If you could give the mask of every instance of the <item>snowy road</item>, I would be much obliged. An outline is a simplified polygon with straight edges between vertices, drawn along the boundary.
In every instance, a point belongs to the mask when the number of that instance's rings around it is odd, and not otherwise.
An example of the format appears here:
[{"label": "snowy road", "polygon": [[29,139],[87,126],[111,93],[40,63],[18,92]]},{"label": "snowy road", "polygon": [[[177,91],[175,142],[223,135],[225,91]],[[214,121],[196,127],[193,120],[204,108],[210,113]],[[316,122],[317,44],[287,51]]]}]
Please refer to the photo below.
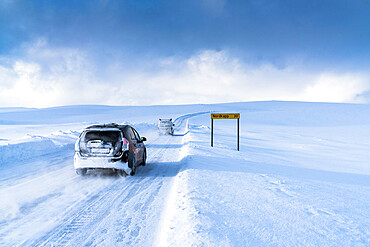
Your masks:
[{"label": "snowy road", "polygon": [[186,121],[191,115],[181,117],[175,122],[178,130],[176,136],[159,136],[153,140],[149,140],[147,144],[148,156],[147,166],[138,168],[136,176],[121,177],[111,174],[101,174],[82,177],[76,176],[73,167],[73,146],[70,145],[59,152],[47,155],[23,164],[19,164],[18,168],[24,170],[21,177],[14,175],[14,169],[2,173],[0,192],[3,199],[10,198],[7,194],[24,201],[15,201],[6,205],[8,214],[0,223],[0,245],[22,245],[26,246],[59,245],[87,246],[96,245],[121,245],[144,246],[152,245],[156,237],[157,225],[160,220],[166,197],[167,191],[171,186],[172,177],[176,176],[181,166],[181,150],[186,130]]},{"label": "snowy road", "polygon": [[[281,102],[251,102],[242,103],[210,105],[131,107],[83,106],[65,107],[35,110],[29,115],[30,110],[0,113],[0,121],[15,123],[0,126],[0,246],[370,246],[370,152],[370,105]],[[76,176],[73,167],[73,143],[84,126],[95,123],[114,122],[122,123],[121,116],[147,138],[148,166],[139,167],[135,176],[122,177],[110,174],[94,174],[84,177]],[[210,147],[210,111],[241,113],[240,151],[236,151],[235,121],[225,120],[215,121],[214,147]],[[158,117],[180,116],[175,121],[175,136],[159,136],[156,127]]]}]

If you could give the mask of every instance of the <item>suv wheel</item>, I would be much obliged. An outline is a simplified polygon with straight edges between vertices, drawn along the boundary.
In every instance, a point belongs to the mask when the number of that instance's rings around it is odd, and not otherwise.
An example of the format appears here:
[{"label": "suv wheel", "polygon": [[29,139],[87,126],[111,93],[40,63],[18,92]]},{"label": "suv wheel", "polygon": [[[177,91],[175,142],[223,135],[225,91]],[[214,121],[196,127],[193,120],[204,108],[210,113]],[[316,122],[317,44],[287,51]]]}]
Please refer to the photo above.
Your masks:
[{"label": "suv wheel", "polygon": [[146,164],[146,160],[147,156],[146,154],[146,151],[145,149],[143,156],[143,160],[141,164],[143,166],[147,165]]},{"label": "suv wheel", "polygon": [[75,170],[77,174],[82,176],[86,175],[87,169],[85,168],[80,168]]},{"label": "suv wheel", "polygon": [[135,175],[136,169],[137,163],[136,165],[136,160],[135,155],[134,155],[131,153],[129,153],[128,158],[128,165],[130,169],[131,167],[131,169],[130,175],[132,175],[130,176]]}]

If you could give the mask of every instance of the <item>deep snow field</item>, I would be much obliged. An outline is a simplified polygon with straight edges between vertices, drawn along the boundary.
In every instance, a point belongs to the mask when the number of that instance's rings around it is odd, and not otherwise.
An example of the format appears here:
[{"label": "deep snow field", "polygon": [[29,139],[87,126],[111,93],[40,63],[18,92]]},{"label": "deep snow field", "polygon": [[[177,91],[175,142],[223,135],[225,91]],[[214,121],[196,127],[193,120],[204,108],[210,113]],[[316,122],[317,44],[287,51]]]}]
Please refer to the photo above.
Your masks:
[{"label": "deep snow field", "polygon": [[[343,104],[284,102],[248,102],[207,105],[128,107],[108,106],[69,106],[39,109],[21,108],[0,108],[0,246],[370,246],[370,104]],[[141,136],[147,137],[148,166],[138,168],[136,175],[123,177],[112,174],[94,174],[83,177],[76,176],[73,166],[74,144],[83,128],[91,124],[108,122],[126,123],[135,127]],[[214,120],[214,147],[210,147],[210,112],[240,112],[240,151],[236,151],[236,120]],[[157,122],[160,117],[172,117],[176,123],[175,136],[165,136],[157,134]]]}]

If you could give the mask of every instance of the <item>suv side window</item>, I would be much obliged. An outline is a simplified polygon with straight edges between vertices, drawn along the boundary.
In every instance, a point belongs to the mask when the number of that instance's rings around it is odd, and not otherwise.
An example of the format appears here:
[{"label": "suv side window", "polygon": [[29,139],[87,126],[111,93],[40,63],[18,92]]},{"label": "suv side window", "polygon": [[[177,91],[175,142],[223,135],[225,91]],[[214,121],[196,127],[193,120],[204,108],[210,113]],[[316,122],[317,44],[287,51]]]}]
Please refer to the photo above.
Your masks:
[{"label": "suv side window", "polygon": [[126,130],[127,137],[131,140],[133,141],[137,141],[136,137],[133,131],[132,132],[132,128],[128,127]]},{"label": "suv side window", "polygon": [[139,135],[136,130],[132,128],[133,131],[137,140],[140,141],[141,139]]}]

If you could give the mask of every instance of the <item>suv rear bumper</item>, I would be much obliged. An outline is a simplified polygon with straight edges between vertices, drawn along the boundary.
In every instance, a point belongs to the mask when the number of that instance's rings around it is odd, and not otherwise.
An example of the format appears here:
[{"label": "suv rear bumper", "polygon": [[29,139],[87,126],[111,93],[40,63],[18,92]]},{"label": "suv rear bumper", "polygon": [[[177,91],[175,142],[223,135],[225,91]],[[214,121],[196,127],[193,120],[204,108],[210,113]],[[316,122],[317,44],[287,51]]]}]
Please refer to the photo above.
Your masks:
[{"label": "suv rear bumper", "polygon": [[173,134],[173,128],[171,127],[158,127],[158,129],[159,133],[164,134]]},{"label": "suv rear bumper", "polygon": [[123,160],[116,160],[111,158],[113,157],[82,157],[79,152],[75,152],[74,159],[74,167],[75,169],[86,168],[90,169],[88,168],[95,169],[93,168],[108,169],[112,169],[123,170],[128,174],[130,174],[131,170],[132,169],[128,167],[128,162],[123,162]]}]

